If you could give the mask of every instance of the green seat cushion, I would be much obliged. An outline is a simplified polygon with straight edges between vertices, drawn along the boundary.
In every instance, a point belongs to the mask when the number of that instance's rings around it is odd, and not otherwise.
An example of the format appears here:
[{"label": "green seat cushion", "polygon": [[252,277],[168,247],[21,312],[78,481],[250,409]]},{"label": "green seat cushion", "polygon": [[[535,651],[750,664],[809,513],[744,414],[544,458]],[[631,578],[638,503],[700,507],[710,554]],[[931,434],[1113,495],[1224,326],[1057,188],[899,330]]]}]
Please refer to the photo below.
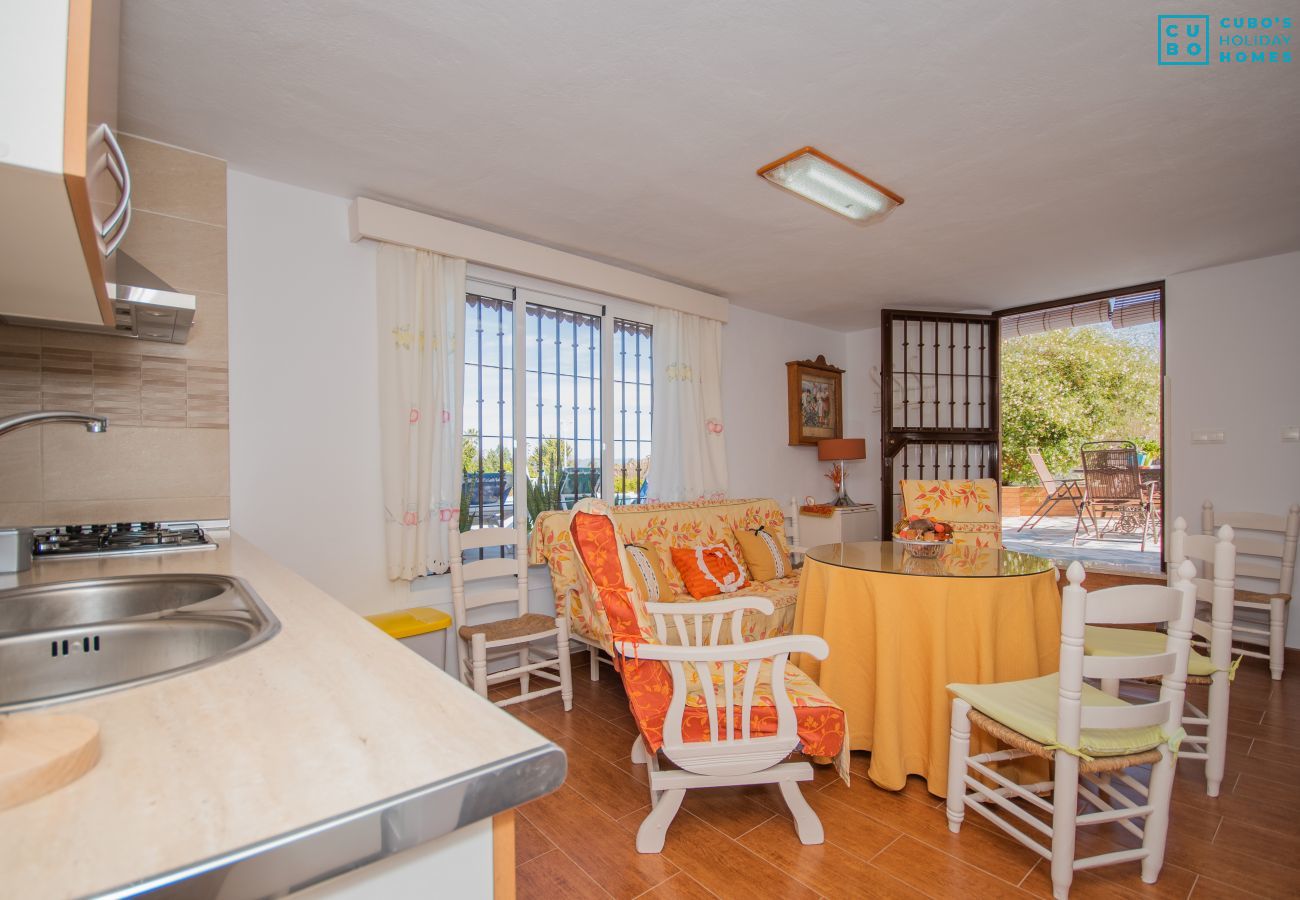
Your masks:
[{"label": "green seat cushion", "polygon": [[[1164,653],[1166,649],[1166,635],[1156,631],[1093,626],[1085,626],[1085,653],[1096,656],[1138,656]],[[1214,675],[1215,668],[1209,657],[1192,650],[1189,657],[1188,675],[1207,677]]]},{"label": "green seat cushion", "polygon": [[[1013,682],[989,684],[950,684],[946,688],[980,712],[1036,742],[1049,747],[1057,746],[1058,675],[1053,675]],[[1069,752],[1089,757],[1120,756],[1151,750],[1166,741],[1160,726],[1154,726],[1126,729],[1083,729],[1078,747],[1063,747]],[[1082,692],[1083,705],[1089,707],[1111,707],[1132,705],[1125,701],[1111,696],[1085,683]]]}]

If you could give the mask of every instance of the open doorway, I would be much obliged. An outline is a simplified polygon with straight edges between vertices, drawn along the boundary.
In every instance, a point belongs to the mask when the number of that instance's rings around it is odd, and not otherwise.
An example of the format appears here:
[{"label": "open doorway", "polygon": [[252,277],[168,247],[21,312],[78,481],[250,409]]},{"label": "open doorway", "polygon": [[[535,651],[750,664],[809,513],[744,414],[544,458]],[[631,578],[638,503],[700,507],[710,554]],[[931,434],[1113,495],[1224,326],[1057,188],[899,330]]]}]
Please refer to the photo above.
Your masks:
[{"label": "open doorway", "polygon": [[1159,282],[1000,311],[1000,421],[1003,543],[1006,547],[1057,559],[1139,573],[1160,573],[1162,566],[1165,445],[1163,440],[1164,284]]}]

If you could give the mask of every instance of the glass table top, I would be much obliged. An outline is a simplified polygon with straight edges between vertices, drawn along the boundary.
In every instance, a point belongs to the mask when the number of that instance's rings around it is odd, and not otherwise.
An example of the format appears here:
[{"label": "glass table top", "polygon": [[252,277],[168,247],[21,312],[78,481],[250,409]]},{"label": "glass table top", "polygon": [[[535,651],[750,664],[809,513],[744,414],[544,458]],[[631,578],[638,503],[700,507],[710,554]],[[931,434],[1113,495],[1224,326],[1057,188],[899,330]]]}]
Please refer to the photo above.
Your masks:
[{"label": "glass table top", "polygon": [[1007,577],[1031,575],[1049,571],[1054,566],[1050,559],[1020,552],[994,548],[983,548],[967,545],[946,545],[936,558],[926,558],[898,544],[891,542],[854,542],[816,546],[807,551],[804,559],[841,567],[888,574],[951,577]]}]

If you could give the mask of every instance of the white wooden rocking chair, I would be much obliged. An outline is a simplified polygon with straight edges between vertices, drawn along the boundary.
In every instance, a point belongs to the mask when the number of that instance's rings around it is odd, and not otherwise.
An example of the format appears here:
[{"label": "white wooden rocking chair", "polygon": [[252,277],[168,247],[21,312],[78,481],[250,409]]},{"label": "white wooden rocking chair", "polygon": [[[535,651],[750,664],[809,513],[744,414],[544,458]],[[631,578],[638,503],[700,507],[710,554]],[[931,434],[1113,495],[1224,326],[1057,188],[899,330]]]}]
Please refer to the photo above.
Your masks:
[{"label": "white wooden rocking chair", "polygon": [[[687,789],[775,783],[790,809],[801,843],[822,844],[825,836],[819,819],[800,792],[797,783],[814,778],[809,762],[784,760],[801,745],[816,755],[839,756],[842,769],[847,737],[844,713],[805,674],[787,661],[792,653],[805,653],[822,660],[828,653],[827,643],[817,636],[799,635],[744,642],[741,633],[742,616],[752,608],[771,615],[772,602],[758,596],[689,603],[644,603],[636,594],[616,526],[603,502],[590,498],[576,505],[570,524],[579,567],[608,621],[620,670],[640,732],[632,748],[631,761],[648,766],[652,809],[637,831],[636,848],[643,853],[659,853]],[[669,627],[676,627],[682,646],[665,645]],[[826,738],[814,748],[809,746],[810,732]],[[660,768],[659,752],[679,768]]]}]

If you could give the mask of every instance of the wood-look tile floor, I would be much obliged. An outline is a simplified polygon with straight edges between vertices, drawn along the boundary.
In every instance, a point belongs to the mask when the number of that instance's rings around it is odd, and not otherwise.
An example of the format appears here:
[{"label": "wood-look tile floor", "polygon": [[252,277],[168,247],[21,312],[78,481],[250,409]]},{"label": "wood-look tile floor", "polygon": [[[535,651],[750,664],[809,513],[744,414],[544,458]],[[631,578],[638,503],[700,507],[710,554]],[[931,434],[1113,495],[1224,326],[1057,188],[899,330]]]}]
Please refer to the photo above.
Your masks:
[{"label": "wood-look tile floor", "polygon": [[[1047,862],[971,814],[959,835],[949,833],[942,804],[916,777],[900,793],[881,790],[866,777],[869,754],[852,753],[852,785],[848,788],[826,767],[802,789],[823,822],[827,838],[823,846],[800,845],[776,788],[756,787],[690,791],[659,855],[642,855],[635,850],[634,834],[649,807],[646,776],[628,757],[636,733],[618,675],[604,666],[599,683],[588,680],[585,656],[574,656],[574,709],[566,715],[556,695],[506,708],[567,751],[569,770],[565,784],[555,793],[521,807],[517,819],[517,869],[519,898],[630,898],[1003,897],[1052,896]],[[1142,884],[1136,862],[1076,874],[1071,897],[1219,898],[1233,896],[1300,897],[1300,750],[1289,745],[1300,738],[1300,669],[1273,683],[1261,661],[1246,660],[1232,687],[1227,777],[1220,798],[1206,797],[1202,761],[1179,762],[1166,862],[1157,885]],[[1081,851],[1091,854],[1135,842],[1111,825],[1081,837]],[[1193,688],[1190,699],[1204,707],[1204,689]]]}]

